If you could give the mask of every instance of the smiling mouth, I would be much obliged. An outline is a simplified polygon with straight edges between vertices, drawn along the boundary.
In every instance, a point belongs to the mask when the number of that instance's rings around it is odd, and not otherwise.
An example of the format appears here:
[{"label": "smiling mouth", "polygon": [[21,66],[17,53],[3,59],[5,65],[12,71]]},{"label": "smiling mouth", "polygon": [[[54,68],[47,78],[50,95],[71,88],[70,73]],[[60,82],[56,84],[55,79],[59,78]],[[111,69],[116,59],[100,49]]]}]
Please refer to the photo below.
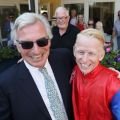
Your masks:
[{"label": "smiling mouth", "polygon": [[89,69],[90,65],[82,64],[81,63],[81,68],[84,70]]},{"label": "smiling mouth", "polygon": [[42,55],[33,55],[32,58],[34,60],[38,60],[42,59],[42,58],[44,55],[44,53],[40,54]]}]

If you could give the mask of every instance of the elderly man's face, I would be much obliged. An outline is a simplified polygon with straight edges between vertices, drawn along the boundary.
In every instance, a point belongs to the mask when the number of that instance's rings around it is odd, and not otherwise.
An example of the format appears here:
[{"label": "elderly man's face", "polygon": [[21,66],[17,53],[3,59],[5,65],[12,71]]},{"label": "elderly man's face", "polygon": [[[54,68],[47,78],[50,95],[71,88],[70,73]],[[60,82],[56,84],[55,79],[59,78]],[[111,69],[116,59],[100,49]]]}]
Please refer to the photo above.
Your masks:
[{"label": "elderly man's face", "polygon": [[79,40],[77,40],[77,45],[75,47],[74,54],[76,58],[76,62],[78,65],[83,74],[85,74],[89,73],[94,70],[96,66],[97,66],[99,62],[103,57],[102,53],[100,51],[100,42],[96,40],[96,39],[92,37],[92,38],[84,36],[85,35],[80,35]]},{"label": "elderly man's face", "polygon": [[58,12],[56,15],[56,24],[59,28],[60,29],[67,29],[69,21],[69,15],[68,17],[64,11],[60,11],[62,12]]},{"label": "elderly man's face", "polygon": [[[17,31],[18,39],[19,42],[25,43],[25,44],[21,45],[23,44],[18,44],[17,46],[18,50],[21,54],[21,55],[23,58],[24,59],[31,65],[35,67],[39,67],[37,68],[43,67],[47,59],[49,54],[50,44],[50,40],[48,40],[48,44],[45,43],[44,46],[41,46],[40,48],[39,44],[41,44],[41,42],[37,40],[42,40],[42,45],[43,44],[44,40],[48,38],[46,31],[42,23],[38,21],[39,22],[35,22],[37,23],[31,25],[27,25],[27,26]],[[29,42],[33,42],[33,46],[31,46]],[[27,45],[26,45],[25,41],[27,41]],[[44,39],[41,39],[42,38]]]}]

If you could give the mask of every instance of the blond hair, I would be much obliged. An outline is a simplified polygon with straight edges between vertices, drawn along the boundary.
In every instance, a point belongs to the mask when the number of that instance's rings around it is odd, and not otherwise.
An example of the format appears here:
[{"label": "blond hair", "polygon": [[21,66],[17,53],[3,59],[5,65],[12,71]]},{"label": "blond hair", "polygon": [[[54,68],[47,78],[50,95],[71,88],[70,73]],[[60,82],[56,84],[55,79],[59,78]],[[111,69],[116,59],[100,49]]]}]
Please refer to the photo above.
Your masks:
[{"label": "blond hair", "polygon": [[90,28],[91,29],[86,29],[80,32],[77,36],[78,39],[80,34],[81,35],[82,33],[82,35],[95,38],[99,41],[100,41],[103,46],[104,46],[105,39],[104,36],[101,31],[100,31],[96,29]]}]

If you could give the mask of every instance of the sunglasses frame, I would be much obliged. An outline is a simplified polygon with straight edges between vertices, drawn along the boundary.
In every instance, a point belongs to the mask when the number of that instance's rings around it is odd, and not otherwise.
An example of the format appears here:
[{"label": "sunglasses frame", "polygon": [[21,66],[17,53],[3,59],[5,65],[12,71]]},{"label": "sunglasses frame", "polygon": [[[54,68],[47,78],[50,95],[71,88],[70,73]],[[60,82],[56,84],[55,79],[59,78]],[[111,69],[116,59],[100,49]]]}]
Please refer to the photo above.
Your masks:
[{"label": "sunglasses frame", "polygon": [[35,42],[39,47],[44,47],[48,45],[48,40],[50,39],[43,37],[43,38],[37,39],[37,40],[33,42],[34,41],[22,41],[16,40],[20,45],[21,43],[21,47],[24,49],[32,49],[34,45]]},{"label": "sunglasses frame", "polygon": [[94,23],[89,23],[87,24],[92,26],[93,24]]}]

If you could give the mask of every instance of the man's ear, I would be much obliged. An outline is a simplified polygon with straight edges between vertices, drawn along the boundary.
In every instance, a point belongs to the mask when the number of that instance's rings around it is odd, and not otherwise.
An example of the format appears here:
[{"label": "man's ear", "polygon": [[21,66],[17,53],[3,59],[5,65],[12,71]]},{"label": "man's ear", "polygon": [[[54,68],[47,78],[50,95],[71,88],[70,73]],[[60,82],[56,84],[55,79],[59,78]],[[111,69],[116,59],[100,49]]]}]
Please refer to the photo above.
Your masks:
[{"label": "man's ear", "polygon": [[104,49],[103,49],[99,51],[99,61],[102,61],[104,57],[105,53]]},{"label": "man's ear", "polygon": [[51,40],[48,40],[48,46],[51,47]]},{"label": "man's ear", "polygon": [[17,46],[16,44],[16,47],[19,53],[21,53],[21,51],[18,44]]}]

